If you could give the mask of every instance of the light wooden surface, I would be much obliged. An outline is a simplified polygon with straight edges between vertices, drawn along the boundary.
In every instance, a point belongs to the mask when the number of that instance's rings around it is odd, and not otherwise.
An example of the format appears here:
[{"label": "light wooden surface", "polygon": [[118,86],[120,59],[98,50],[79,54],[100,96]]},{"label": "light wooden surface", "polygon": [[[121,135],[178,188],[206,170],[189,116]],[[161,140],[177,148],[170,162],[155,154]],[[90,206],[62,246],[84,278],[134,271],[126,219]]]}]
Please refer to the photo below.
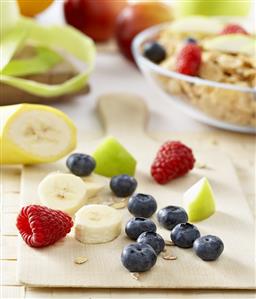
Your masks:
[{"label": "light wooden surface", "polygon": [[[184,291],[174,290],[170,291],[162,290],[146,290],[142,291],[136,290],[127,290],[123,291],[106,289],[102,290],[88,289],[90,290],[78,289],[56,289],[52,288],[48,289],[28,288],[18,285],[15,274],[16,266],[16,252],[13,245],[17,234],[14,223],[19,207],[20,171],[20,167],[1,167],[1,184],[2,188],[1,192],[2,206],[2,233],[5,237],[1,239],[6,244],[3,248],[1,256],[2,264],[2,273],[6,276],[2,282],[2,298],[100,298],[120,298],[121,296],[127,298],[136,298],[140,297],[149,298],[255,298],[255,291],[220,291],[202,290]],[[235,166],[249,205],[255,216],[255,139],[251,136],[247,136],[217,131],[213,131],[210,133],[204,133],[190,134],[182,132],[168,132],[169,139],[179,139],[190,144],[190,145],[199,147],[202,149],[220,149],[229,154]],[[148,133],[148,135],[162,142],[166,139],[167,133]],[[12,248],[9,254],[7,248]]]}]

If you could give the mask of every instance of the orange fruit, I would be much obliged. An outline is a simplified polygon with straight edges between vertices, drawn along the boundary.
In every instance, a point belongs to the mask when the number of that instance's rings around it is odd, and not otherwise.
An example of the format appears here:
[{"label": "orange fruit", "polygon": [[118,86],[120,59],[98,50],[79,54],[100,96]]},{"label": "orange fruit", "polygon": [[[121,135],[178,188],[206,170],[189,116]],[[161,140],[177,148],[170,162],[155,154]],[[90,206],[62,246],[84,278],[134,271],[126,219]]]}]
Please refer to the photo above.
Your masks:
[{"label": "orange fruit", "polygon": [[20,13],[25,16],[32,17],[43,11],[49,6],[51,5],[51,3],[55,0],[17,0],[19,5]]}]

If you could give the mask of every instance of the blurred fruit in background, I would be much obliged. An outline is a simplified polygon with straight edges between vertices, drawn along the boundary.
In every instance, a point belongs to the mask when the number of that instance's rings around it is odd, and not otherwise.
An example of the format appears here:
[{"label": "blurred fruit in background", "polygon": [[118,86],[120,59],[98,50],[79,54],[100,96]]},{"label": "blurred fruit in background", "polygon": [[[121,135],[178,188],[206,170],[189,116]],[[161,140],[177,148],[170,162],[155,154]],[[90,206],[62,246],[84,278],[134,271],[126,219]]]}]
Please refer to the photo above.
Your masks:
[{"label": "blurred fruit in background", "polygon": [[149,27],[163,22],[167,22],[173,20],[173,15],[170,6],[164,4],[157,1],[153,2],[140,2],[127,5],[120,13],[117,18],[115,34],[116,40],[122,54],[127,58],[132,61],[134,61],[133,56],[131,50],[131,44],[134,37],[140,32],[145,29]]},{"label": "blurred fruit in background", "polygon": [[223,29],[220,34],[235,34],[235,33],[239,34],[243,34],[247,35],[248,33],[241,25],[233,23],[229,24],[227,24]]},{"label": "blurred fruit in background", "polygon": [[99,0],[101,1],[93,0],[65,0],[64,5],[64,13],[67,23],[75,27],[89,36],[96,42],[102,42],[106,41],[112,37],[113,35],[116,17],[126,4],[126,0]]},{"label": "blurred fruit in background", "polygon": [[182,17],[192,15],[196,15],[219,16],[246,16],[249,14],[252,0],[238,0],[234,1],[226,0],[195,0],[185,1],[175,0],[175,13],[177,17]]},{"label": "blurred fruit in background", "polygon": [[20,13],[25,16],[32,17],[40,13],[50,6],[54,0],[17,0],[19,5]]}]

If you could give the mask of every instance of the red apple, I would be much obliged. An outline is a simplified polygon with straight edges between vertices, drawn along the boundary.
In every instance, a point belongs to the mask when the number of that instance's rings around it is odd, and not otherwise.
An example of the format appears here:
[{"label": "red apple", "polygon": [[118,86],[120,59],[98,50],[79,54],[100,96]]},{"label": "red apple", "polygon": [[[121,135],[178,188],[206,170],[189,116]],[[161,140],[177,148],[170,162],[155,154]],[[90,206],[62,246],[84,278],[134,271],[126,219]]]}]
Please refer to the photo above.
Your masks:
[{"label": "red apple", "polygon": [[131,50],[131,44],[134,37],[140,32],[147,28],[160,23],[165,22],[172,21],[173,17],[171,9],[169,6],[162,3],[156,2],[142,2],[128,5],[124,8],[118,16],[116,21],[116,25],[115,36],[119,47],[124,56],[130,60],[134,61]]},{"label": "red apple", "polygon": [[73,26],[86,34],[96,41],[99,42],[107,41],[109,39],[113,36],[116,18],[118,14],[121,10],[126,4],[126,0],[117,0],[119,1],[111,0],[65,0],[64,5],[64,12],[65,18],[67,23]]}]

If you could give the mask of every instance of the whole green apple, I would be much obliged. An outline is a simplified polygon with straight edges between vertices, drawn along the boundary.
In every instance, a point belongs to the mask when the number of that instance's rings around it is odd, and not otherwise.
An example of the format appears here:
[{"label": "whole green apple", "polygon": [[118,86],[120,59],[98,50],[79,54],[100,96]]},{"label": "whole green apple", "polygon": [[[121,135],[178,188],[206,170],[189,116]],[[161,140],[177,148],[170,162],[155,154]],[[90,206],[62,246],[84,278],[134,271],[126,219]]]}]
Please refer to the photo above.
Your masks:
[{"label": "whole green apple", "polygon": [[183,198],[183,204],[188,216],[190,222],[194,222],[203,220],[211,216],[215,211],[215,204],[214,195],[212,189],[208,180],[204,177],[192,186],[184,193]]},{"label": "whole green apple", "polygon": [[249,14],[251,5],[251,0],[238,0],[234,1],[226,0],[218,1],[220,0],[195,0],[185,1],[175,0],[175,12],[178,17],[182,17],[192,15],[196,15],[219,16],[245,16]]}]

